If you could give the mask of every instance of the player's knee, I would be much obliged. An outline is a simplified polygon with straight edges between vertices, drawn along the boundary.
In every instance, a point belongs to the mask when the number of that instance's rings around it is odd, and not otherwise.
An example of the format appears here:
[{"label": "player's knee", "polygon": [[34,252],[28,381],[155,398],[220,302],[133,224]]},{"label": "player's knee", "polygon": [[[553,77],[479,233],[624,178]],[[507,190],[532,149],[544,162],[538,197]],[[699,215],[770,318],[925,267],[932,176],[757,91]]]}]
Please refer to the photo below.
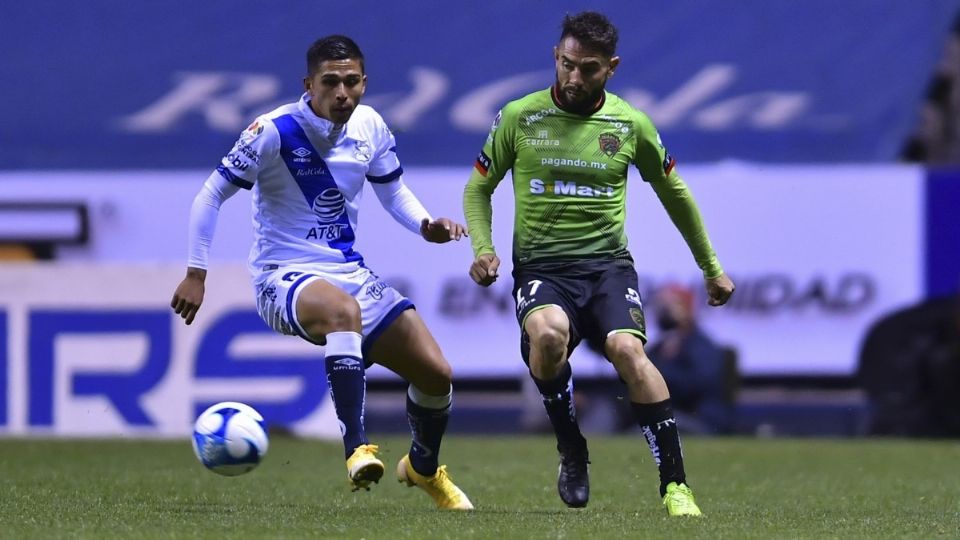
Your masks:
[{"label": "player's knee", "polygon": [[450,365],[445,359],[441,359],[442,361],[438,363],[434,363],[435,367],[431,377],[431,389],[436,391],[430,393],[438,395],[448,392],[451,387],[452,381],[452,369]]},{"label": "player's knee", "polygon": [[640,380],[647,377],[647,372],[652,369],[656,369],[643,349],[642,342],[635,336],[628,334],[615,334],[608,339],[605,345],[605,351],[608,357],[614,365],[622,378],[627,381],[634,380]]},{"label": "player's knee", "polygon": [[410,377],[409,382],[418,390],[424,394],[430,396],[444,396],[450,393],[452,385],[452,370],[450,364],[442,358],[429,362],[417,370],[415,376]]},{"label": "player's knee", "polygon": [[300,323],[304,330],[313,338],[318,338],[332,332],[343,331],[354,331],[359,332],[361,327],[361,314],[359,305],[353,298],[345,297],[342,301],[323,303],[303,299],[297,309],[300,314]]},{"label": "player's knee", "polygon": [[562,328],[554,326],[545,325],[538,328],[536,332],[530,335],[530,339],[531,347],[538,351],[545,358],[553,358],[562,359],[566,350],[569,339],[569,335],[568,331]]},{"label": "player's knee", "polygon": [[642,343],[639,338],[631,334],[621,333],[610,335],[604,346],[607,356],[615,362],[643,363],[643,361],[650,362],[644,351]]}]

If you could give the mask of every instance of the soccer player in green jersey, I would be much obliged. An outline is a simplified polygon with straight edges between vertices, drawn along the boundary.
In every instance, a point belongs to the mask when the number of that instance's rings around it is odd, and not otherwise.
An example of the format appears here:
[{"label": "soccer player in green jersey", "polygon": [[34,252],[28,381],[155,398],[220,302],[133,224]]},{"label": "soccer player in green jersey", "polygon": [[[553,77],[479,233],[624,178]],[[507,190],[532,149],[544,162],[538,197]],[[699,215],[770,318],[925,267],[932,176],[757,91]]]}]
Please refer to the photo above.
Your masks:
[{"label": "soccer player in green jersey", "polygon": [[576,419],[572,397],[572,373],[567,357],[583,338],[604,353],[626,385],[635,416],[659,468],[661,497],[670,515],[701,515],[685,477],[679,437],[665,381],[644,352],[645,323],[633,259],[628,250],[624,228],[628,168],[634,164],[653,189],[686,242],[703,274],[710,305],[724,305],[735,288],[721,267],[707,235],[698,209],[649,117],[604,88],[621,61],[615,54],[617,30],[601,13],[585,12],[565,18],[559,43],[554,49],[556,80],[553,86],[508,103],[498,115],[464,191],[464,207],[475,255],[469,274],[479,285],[488,286],[496,280],[500,263],[491,240],[492,192],[511,169],[516,203],[513,242],[513,292],[521,334],[521,353],[540,392],[557,437],[560,456],[558,492],[569,507],[584,507],[589,500],[588,451]]}]

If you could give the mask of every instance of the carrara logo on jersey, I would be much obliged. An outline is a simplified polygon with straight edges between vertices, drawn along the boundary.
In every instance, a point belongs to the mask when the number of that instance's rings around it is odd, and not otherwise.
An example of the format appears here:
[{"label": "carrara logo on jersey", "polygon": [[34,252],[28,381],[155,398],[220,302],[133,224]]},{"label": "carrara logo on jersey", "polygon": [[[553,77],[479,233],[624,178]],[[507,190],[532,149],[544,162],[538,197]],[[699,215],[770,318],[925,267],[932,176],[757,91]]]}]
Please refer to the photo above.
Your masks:
[{"label": "carrara logo on jersey", "polygon": [[549,193],[560,196],[581,197],[614,197],[615,191],[613,187],[604,187],[600,188],[584,185],[579,185],[574,181],[557,180],[553,182],[546,182],[543,180],[534,178],[530,180],[530,193],[539,195]]}]

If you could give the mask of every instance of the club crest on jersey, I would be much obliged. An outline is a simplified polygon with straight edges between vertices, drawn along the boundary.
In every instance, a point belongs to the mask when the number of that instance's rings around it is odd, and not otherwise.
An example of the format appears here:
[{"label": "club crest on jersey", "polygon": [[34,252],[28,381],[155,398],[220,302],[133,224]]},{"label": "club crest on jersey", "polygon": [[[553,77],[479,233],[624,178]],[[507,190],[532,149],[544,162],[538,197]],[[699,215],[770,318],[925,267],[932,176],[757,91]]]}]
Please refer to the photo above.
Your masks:
[{"label": "club crest on jersey", "polygon": [[629,311],[631,318],[636,325],[641,328],[645,328],[645,320],[644,315],[641,309],[635,308],[629,308]]},{"label": "club crest on jersey", "polygon": [[363,162],[368,162],[371,158],[371,151],[369,145],[364,141],[355,141],[355,153],[354,155],[357,160]]},{"label": "club crest on jersey", "polygon": [[618,136],[612,133],[606,133],[599,135],[598,141],[601,151],[609,157],[613,157],[618,152],[621,147],[621,142]]}]

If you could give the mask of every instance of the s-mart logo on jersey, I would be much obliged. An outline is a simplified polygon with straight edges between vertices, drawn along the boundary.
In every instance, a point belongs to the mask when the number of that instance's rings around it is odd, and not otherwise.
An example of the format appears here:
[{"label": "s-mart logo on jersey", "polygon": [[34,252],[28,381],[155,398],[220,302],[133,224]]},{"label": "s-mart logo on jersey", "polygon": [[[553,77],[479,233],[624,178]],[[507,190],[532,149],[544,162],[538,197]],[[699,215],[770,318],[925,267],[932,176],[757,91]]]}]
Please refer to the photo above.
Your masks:
[{"label": "s-mart logo on jersey", "polygon": [[550,193],[559,196],[578,197],[583,198],[612,197],[616,194],[613,187],[595,187],[584,185],[579,185],[574,181],[557,180],[551,183],[535,178],[530,180],[530,193],[537,195]]}]

